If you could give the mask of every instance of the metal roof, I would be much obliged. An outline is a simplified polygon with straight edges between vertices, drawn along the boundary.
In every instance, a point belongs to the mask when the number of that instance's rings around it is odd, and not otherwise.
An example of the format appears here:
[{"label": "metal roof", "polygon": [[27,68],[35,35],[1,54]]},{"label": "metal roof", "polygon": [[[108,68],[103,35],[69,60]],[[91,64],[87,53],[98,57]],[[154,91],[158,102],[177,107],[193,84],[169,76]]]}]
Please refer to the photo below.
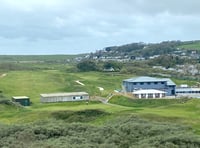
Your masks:
[{"label": "metal roof", "polygon": [[152,89],[141,89],[143,90],[138,90],[133,92],[133,94],[166,94],[166,92],[158,90]]},{"label": "metal roof", "polygon": [[61,96],[59,97],[64,96],[75,96],[79,95],[77,96],[84,95],[90,95],[88,93],[84,92],[71,92],[67,93],[56,93],[44,94],[40,94],[41,97],[56,97]]},{"label": "metal roof", "polygon": [[14,96],[11,98],[16,99],[29,99],[29,97],[25,96]]},{"label": "metal roof", "polygon": [[136,83],[141,82],[167,82],[167,85],[176,85],[171,79],[167,78],[157,78],[145,76],[140,76],[142,77],[136,77],[128,79],[126,79],[123,81],[130,82],[138,82]]},{"label": "metal roof", "polygon": [[167,81],[167,85],[176,85],[171,79],[167,78],[163,78],[163,80]]}]

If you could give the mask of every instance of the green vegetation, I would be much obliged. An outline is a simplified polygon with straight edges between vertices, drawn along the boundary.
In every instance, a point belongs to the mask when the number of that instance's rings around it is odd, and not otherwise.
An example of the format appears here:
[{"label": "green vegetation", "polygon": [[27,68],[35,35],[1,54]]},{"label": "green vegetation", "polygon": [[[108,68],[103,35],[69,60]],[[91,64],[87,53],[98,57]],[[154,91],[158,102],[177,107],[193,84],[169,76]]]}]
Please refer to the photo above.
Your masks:
[{"label": "green vegetation", "polygon": [[114,147],[118,148],[141,147],[161,147],[165,148],[172,147],[200,147],[200,137],[195,135],[187,130],[190,128],[170,123],[157,122],[153,122],[148,120],[141,119],[132,115],[127,117],[121,117],[111,121],[100,126],[96,126],[79,123],[71,123],[69,124],[62,121],[53,120],[49,120],[33,123],[26,125],[21,125],[7,126],[1,125],[0,132],[0,147],[13,147],[11,148],[26,147],[32,148],[41,147],[57,147],[62,148],[66,147],[73,148],[83,148],[94,147],[107,148]]},{"label": "green vegetation", "polygon": [[200,134],[200,129],[199,131],[200,125],[200,119],[199,108],[200,100],[196,99],[189,99],[185,98],[181,99],[160,99],[162,100],[156,99],[132,99],[122,96],[116,96],[109,100],[111,101],[108,102],[113,103],[119,105],[135,108],[135,112],[139,115],[146,118],[153,120],[160,121],[169,121],[174,123],[175,122],[179,124],[186,124],[192,126],[195,130],[196,133]]},{"label": "green vegetation", "polygon": [[108,115],[110,114],[106,112],[105,112],[102,110],[93,109],[89,109],[89,110],[71,111],[57,111],[52,113],[52,115],[55,119],[59,119],[64,120],[67,122],[87,122],[92,121],[103,116]]},{"label": "green vegetation", "polygon": [[167,106],[175,104],[181,104],[185,103],[190,100],[188,98],[176,99],[146,99],[148,100],[140,99],[130,99],[123,96],[113,96],[115,97],[111,97],[113,98],[108,101],[111,103],[116,104],[124,106],[133,107],[146,107],[151,108],[149,107],[153,108],[158,107]]},{"label": "green vegetation", "polygon": [[[150,75],[154,73],[158,74],[159,70],[150,69],[148,64],[139,62],[122,63],[122,67],[121,72],[104,72],[87,70],[77,71],[76,64],[57,62],[49,57],[48,62],[40,63],[15,63],[16,58],[11,62],[0,62],[0,68],[2,65],[0,81],[0,147],[31,147],[29,148],[41,147],[133,147],[200,147],[200,113],[199,108],[200,100],[196,99],[166,99],[162,100],[151,99],[143,100],[127,98],[123,96],[113,96],[108,103],[103,104],[99,101],[94,101],[95,99],[108,97],[115,90],[120,90],[122,81],[124,79],[140,75]],[[83,101],[79,102],[45,103],[40,103],[40,93],[75,92],[77,91],[85,91],[90,94],[91,100],[87,103]],[[12,96],[26,96],[30,97],[32,103],[30,107],[23,107],[10,101]],[[195,80],[172,78],[178,84],[183,84],[196,85]],[[103,63],[96,63],[100,69],[112,66],[121,66],[119,63]],[[75,82],[78,80],[85,85],[81,85]],[[101,91],[98,87],[105,88]],[[11,65],[7,67],[6,64]]]},{"label": "green vegetation", "polygon": [[194,42],[190,41],[192,42],[188,42],[183,45],[179,46],[179,48],[191,50],[200,50],[200,41],[192,41]]},{"label": "green vegetation", "polygon": [[68,61],[69,60],[73,60],[71,59],[81,56],[85,56],[83,55],[0,55],[0,62],[10,62],[8,63],[12,62],[25,63],[42,63],[40,62],[52,63],[59,62],[59,63]]},{"label": "green vegetation", "polygon": [[77,68],[81,71],[85,72],[90,71],[94,71],[98,70],[97,67],[96,62],[91,60],[83,60],[85,61],[81,61],[81,62],[77,64]]}]

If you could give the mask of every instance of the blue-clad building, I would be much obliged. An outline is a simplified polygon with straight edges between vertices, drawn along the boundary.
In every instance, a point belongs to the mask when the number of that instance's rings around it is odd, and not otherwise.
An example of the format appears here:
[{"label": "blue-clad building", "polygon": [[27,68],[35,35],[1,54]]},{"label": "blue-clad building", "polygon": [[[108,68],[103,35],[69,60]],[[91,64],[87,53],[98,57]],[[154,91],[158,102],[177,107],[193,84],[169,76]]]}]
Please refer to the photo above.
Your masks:
[{"label": "blue-clad building", "polygon": [[123,87],[126,92],[133,92],[137,90],[144,89],[151,89],[160,90],[166,92],[166,95],[169,96],[174,96],[176,93],[176,85],[171,79],[167,78],[158,78],[143,76],[141,77],[137,77],[124,80],[123,81]]}]

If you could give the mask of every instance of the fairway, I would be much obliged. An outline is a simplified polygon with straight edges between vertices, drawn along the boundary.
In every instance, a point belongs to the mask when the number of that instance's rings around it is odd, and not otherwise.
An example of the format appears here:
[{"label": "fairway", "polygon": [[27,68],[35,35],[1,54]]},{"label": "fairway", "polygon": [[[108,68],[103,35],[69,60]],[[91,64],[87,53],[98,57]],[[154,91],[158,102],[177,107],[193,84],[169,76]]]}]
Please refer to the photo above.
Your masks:
[{"label": "fairway", "polygon": [[[58,70],[39,70],[37,71],[15,71],[7,72],[5,76],[0,78],[0,89],[7,98],[11,98],[13,96],[26,96],[30,97],[32,103],[30,107],[21,108],[0,104],[0,118],[2,123],[10,124],[17,123],[23,124],[38,121],[42,119],[46,120],[55,118],[51,115],[56,112],[69,111],[81,111],[95,109],[101,110],[108,114],[89,122],[92,124],[98,125],[107,122],[111,119],[121,116],[134,115],[154,121],[171,122],[185,125],[192,126],[196,133],[200,134],[199,128],[200,118],[200,101],[198,100],[179,101],[175,100],[140,100],[136,101],[123,97],[113,97],[108,104],[104,104],[98,101],[90,101],[88,105],[84,102],[73,102],[51,103],[40,103],[40,94],[45,93],[70,92],[85,91],[89,93],[92,100],[96,96],[106,97],[116,89],[120,89],[122,80],[131,77],[130,75],[124,75],[117,73],[88,72],[70,73]],[[104,90],[100,90],[99,87],[104,88]]]},{"label": "fairway", "polygon": [[[126,75],[122,75],[102,73],[93,72],[83,73],[66,73],[56,70],[47,70],[45,71],[15,71],[7,73],[7,77],[0,78],[0,88],[7,97],[10,98],[13,96],[28,96],[30,97],[32,102],[34,103],[38,103],[39,102],[40,94],[45,93],[68,92],[72,92],[85,91],[89,93],[91,95],[108,95],[108,94],[116,89],[120,89],[122,80],[127,77]],[[77,80],[85,84],[84,86],[76,83]],[[98,87],[102,87],[106,90],[100,91]]]}]

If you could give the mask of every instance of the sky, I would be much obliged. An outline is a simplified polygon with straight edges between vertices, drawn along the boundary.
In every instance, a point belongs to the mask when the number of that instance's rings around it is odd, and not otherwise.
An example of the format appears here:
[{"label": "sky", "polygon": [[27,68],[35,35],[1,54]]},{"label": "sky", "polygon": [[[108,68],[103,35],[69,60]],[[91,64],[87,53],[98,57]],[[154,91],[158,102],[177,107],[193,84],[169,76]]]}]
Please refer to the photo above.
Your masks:
[{"label": "sky", "polygon": [[158,42],[174,40],[200,40],[200,8],[199,10],[200,0],[115,0],[110,0],[106,1],[102,0],[0,0],[0,54],[13,54],[11,55],[20,54],[22,55],[29,54],[37,55],[42,54],[74,54],[95,52],[97,50],[103,49],[104,47],[113,46],[137,42],[153,43]]}]

